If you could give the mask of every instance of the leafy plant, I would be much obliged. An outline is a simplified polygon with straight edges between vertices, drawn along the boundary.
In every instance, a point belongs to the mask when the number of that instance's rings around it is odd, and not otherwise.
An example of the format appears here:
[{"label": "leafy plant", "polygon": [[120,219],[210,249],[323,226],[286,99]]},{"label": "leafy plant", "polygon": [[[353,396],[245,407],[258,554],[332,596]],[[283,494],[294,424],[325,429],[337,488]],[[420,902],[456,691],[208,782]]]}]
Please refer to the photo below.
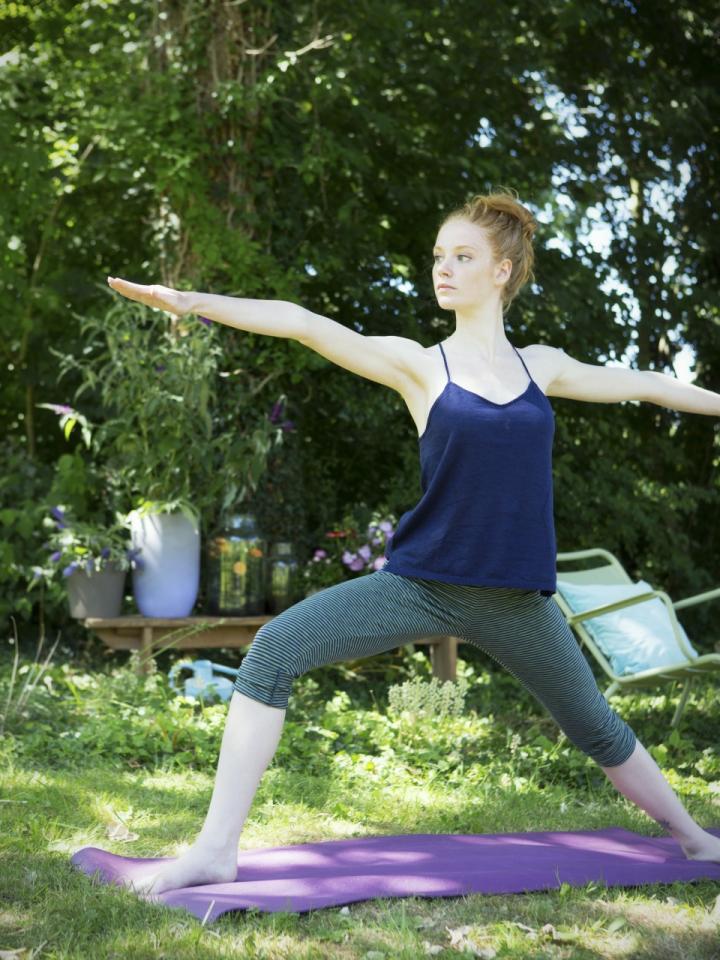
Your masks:
[{"label": "leafy plant", "polygon": [[[29,700],[47,669],[60,639],[59,633],[43,664],[38,663],[44,640],[44,634],[41,633],[33,663],[18,669],[20,659],[17,632],[16,628],[13,642],[14,650],[13,664],[8,684],[8,689],[2,714],[0,714],[0,737],[4,736],[7,723],[25,715]],[[13,701],[13,695],[17,676],[25,674],[25,680],[17,698]]]},{"label": "leafy plant", "polygon": [[31,589],[41,577],[47,582],[61,574],[65,578],[70,577],[78,569],[90,576],[106,569],[124,570],[142,568],[143,562],[139,555],[141,548],[133,549],[128,544],[126,518],[118,512],[114,525],[107,527],[98,527],[90,522],[82,522],[73,518],[67,505],[58,505],[51,509],[52,516],[43,518],[43,526],[51,529],[44,546],[50,553],[47,564],[34,567],[34,576],[27,589]]},{"label": "leafy plant", "polygon": [[302,575],[306,593],[324,588],[344,580],[353,579],[355,575],[373,572],[382,568],[385,562],[385,549],[394,532],[395,518],[385,517],[376,512],[363,532],[359,532],[358,519],[349,512],[344,515],[339,528],[326,531],[327,548],[316,548],[310,560],[305,564]]},{"label": "leafy plant", "polygon": [[[85,345],[82,358],[52,350],[61,360],[61,377],[71,370],[79,370],[83,381],[76,392],[76,398],[89,390],[97,390],[109,415],[96,429],[97,445],[123,497],[141,510],[152,509],[159,512],[180,509],[197,522],[202,512],[222,513],[255,490],[272,444],[281,441],[286,424],[278,425],[273,415],[259,415],[254,397],[263,384],[239,389],[233,418],[217,416],[222,345],[216,330],[205,323],[174,319],[171,324],[157,311],[150,311],[140,304],[123,300],[112,304],[103,317],[78,316]],[[237,418],[243,410],[246,414],[242,431],[237,429]]]},{"label": "leafy plant", "polygon": [[417,677],[403,683],[390,686],[388,690],[388,711],[401,716],[406,715],[413,719],[420,716],[441,718],[449,716],[459,716],[463,713],[465,697],[468,689],[468,681],[462,676],[456,682],[450,681],[441,682],[437,677],[433,677],[429,682]]}]

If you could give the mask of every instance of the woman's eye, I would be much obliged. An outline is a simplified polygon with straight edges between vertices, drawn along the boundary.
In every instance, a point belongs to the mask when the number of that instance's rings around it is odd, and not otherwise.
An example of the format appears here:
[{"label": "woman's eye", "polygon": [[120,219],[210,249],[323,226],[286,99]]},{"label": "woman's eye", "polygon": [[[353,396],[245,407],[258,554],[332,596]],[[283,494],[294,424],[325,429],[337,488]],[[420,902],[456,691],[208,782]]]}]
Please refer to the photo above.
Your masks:
[{"label": "woman's eye", "polygon": [[[459,258],[463,257],[467,259],[471,259],[472,258],[468,255],[458,255]],[[437,261],[440,255],[434,255],[433,258],[433,262]]]}]

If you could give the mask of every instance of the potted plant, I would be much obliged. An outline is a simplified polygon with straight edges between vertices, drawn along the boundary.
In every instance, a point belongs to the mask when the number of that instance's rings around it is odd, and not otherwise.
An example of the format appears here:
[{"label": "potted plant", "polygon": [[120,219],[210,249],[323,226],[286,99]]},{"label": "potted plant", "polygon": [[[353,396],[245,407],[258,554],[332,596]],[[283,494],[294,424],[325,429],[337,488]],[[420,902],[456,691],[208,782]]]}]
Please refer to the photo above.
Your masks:
[{"label": "potted plant", "polygon": [[42,577],[47,582],[60,575],[65,578],[70,614],[74,618],[98,617],[105,618],[120,616],[127,570],[140,567],[143,561],[129,545],[125,518],[119,512],[112,523],[108,525],[80,521],[74,518],[70,508],[64,504],[51,507],[50,516],[43,518],[43,526],[49,531],[44,546],[50,553],[44,566],[35,567],[32,586]]},{"label": "potted plant", "polygon": [[36,405],[50,410],[58,415],[60,428],[68,442],[78,425],[85,448],[94,456],[83,456],[82,447],[60,456],[55,466],[55,475],[46,500],[46,508],[50,515],[43,518],[42,526],[50,531],[42,548],[50,553],[34,568],[29,590],[42,580],[49,586],[63,575],[71,616],[78,618],[90,616],[111,617],[120,615],[127,570],[133,567],[136,555],[131,550],[124,518],[114,508],[115,491],[112,479],[97,462],[98,450],[89,421],[78,411],[66,404],[42,403]]},{"label": "potted plant", "polygon": [[79,317],[84,345],[82,358],[55,353],[61,358],[61,377],[71,369],[81,371],[83,382],[78,391],[98,389],[106,416],[96,429],[98,446],[103,450],[104,463],[125,502],[133,505],[127,514],[133,551],[143,551],[143,567],[133,567],[133,594],[139,610],[145,616],[185,617],[191,613],[200,587],[200,516],[220,516],[254,489],[262,472],[268,451],[280,430],[266,417],[259,416],[251,392],[244,396],[248,427],[237,429],[239,403],[225,403],[226,414],[222,415],[217,393],[221,380],[222,342],[212,325],[174,316],[169,325],[164,314],[123,298],[112,304],[102,317]]}]

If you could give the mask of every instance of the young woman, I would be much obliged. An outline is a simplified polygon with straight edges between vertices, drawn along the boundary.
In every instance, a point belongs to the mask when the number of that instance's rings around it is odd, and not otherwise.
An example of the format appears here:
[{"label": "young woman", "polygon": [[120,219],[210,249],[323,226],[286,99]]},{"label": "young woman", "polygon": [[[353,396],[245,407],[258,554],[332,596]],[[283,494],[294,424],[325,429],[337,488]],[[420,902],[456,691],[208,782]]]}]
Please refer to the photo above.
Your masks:
[{"label": "young woman", "polygon": [[514,675],[543,704],[571,741],[596,762],[618,790],[664,827],[678,841],[687,858],[720,861],[720,841],[693,820],[631,728],[608,705],[556,601],[556,563],[551,456],[555,422],[548,395],[592,402],[647,401],[691,412],[720,416],[720,395],[657,372],[583,364],[547,344],[516,349],[507,338],[503,320],[513,298],[532,275],[534,216],[508,191],[473,197],[441,223],[433,253],[433,280],[439,306],[455,313],[455,332],[443,342],[429,348],[398,336],[366,336],[293,303],[227,297],[107,278],[111,287],[128,298],[181,315],[193,313],[246,331],[295,339],[350,371],[398,391],[406,403],[418,431],[423,493],[417,505],[400,518],[385,566],[371,574],[329,587],[293,605],[260,629],[238,671],[221,746],[214,789],[204,824],[189,851],[133,885],[137,891],[155,894],[179,887],[234,880],[239,836],[261,778],[276,751],[293,679],[322,664],[381,653],[419,637],[455,635],[483,650]]}]

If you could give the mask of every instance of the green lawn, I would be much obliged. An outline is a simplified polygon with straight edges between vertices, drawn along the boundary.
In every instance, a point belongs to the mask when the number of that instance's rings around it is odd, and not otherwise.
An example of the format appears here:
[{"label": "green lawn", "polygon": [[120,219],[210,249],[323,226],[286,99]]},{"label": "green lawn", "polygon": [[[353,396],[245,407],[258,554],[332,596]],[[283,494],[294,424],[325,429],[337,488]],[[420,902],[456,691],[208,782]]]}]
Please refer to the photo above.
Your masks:
[{"label": "green lawn", "polygon": [[[382,899],[303,914],[228,913],[206,927],[188,913],[145,903],[126,890],[94,884],[68,863],[73,851],[90,844],[133,856],[174,856],[195,838],[209,800],[225,705],[199,706],[169,693],[163,669],[144,681],[125,668],[66,662],[49,670],[20,711],[9,710],[2,741],[0,957],[105,958],[120,957],[415,958],[424,956],[707,959],[720,957],[720,884],[708,882],[610,889],[595,885],[525,895]],[[406,654],[316,671],[296,683],[279,751],[263,780],[241,838],[241,849],[368,835],[399,833],[477,833],[622,827],[651,836],[663,835],[660,827],[613,790],[600,770],[571,745],[516,682],[484,660],[459,665],[470,686],[461,715],[400,717],[387,711],[388,683],[429,675],[423,654]],[[720,825],[720,778],[712,722],[720,704],[717,687],[709,684],[692,696],[679,734],[666,737],[677,696],[637,695],[612,701],[655,757],[693,815],[704,827]],[[7,701],[11,662],[0,667],[0,705]],[[32,667],[25,662],[13,696]]]}]

